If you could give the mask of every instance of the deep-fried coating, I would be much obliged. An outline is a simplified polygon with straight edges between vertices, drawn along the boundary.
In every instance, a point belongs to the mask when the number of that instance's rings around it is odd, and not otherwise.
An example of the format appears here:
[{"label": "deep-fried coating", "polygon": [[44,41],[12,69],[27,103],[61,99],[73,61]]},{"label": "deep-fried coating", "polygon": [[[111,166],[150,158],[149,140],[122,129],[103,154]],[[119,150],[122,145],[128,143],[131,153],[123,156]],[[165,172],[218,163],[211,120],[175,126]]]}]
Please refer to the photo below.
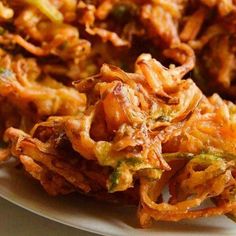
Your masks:
[{"label": "deep-fried coating", "polygon": [[[50,117],[47,121],[37,124],[33,129],[30,136],[17,129],[8,129],[5,134],[6,141],[10,141],[12,154],[20,159],[27,171],[47,189],[41,179],[42,166],[66,181],[75,188],[70,191],[78,190],[88,194],[97,190],[93,183],[111,193],[124,192],[131,188],[140,192],[138,196],[140,204],[138,213],[141,225],[145,227],[149,224],[151,219],[169,221],[176,221],[229,213],[234,214],[236,207],[236,203],[233,197],[235,193],[229,193],[229,189],[234,189],[236,184],[235,175],[235,127],[235,104],[223,101],[217,94],[207,99],[190,79],[182,80],[183,76],[192,69],[194,60],[192,51],[187,45],[181,45],[168,50],[167,55],[182,63],[179,67],[166,68],[148,54],[143,54],[136,60],[136,73],[127,73],[116,67],[104,64],[99,75],[74,83],[79,92],[84,92],[89,99],[86,110],[76,116],[56,117]],[[57,189],[47,190],[51,194],[61,193],[62,183],[56,179],[50,183]],[[215,207],[191,210],[202,205],[208,198],[217,203]],[[169,202],[165,202],[162,198],[162,192],[165,186],[169,186],[170,196]],[[87,166],[95,165],[95,169],[91,169]],[[97,196],[103,197],[98,191]]]},{"label": "deep-fried coating", "polygon": [[[101,200],[130,203],[138,205],[138,217],[142,227],[148,226],[152,220],[174,221],[226,214],[232,217],[236,215],[236,105],[231,102],[223,100],[215,91],[232,100],[235,99],[235,45],[236,0],[154,0],[88,0],[81,1],[73,0],[26,0],[0,1],[0,141],[2,136],[9,147],[0,149],[0,161],[4,162],[12,155],[18,159],[25,171],[38,181],[50,195],[68,194],[72,192],[78,192]],[[169,188],[170,199],[164,200],[163,190]],[[215,206],[203,207],[204,202],[212,200]]]}]

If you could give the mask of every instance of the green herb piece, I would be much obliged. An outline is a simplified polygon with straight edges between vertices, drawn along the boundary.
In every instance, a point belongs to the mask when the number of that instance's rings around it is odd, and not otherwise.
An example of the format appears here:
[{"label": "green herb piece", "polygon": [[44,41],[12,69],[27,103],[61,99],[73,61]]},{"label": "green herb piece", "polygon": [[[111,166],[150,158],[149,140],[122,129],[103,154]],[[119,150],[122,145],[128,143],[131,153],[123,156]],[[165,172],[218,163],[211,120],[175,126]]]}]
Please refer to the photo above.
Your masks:
[{"label": "green herb piece", "polygon": [[61,12],[48,0],[26,0],[26,2],[36,7],[37,8],[46,16],[52,21],[56,23],[62,23],[63,21],[63,16]]},{"label": "green herb piece", "polygon": [[170,122],[170,117],[163,115],[162,115],[158,117],[157,120],[157,121],[164,122]]},{"label": "green herb piece", "polygon": [[3,35],[5,33],[5,29],[4,28],[0,26],[0,35]]}]

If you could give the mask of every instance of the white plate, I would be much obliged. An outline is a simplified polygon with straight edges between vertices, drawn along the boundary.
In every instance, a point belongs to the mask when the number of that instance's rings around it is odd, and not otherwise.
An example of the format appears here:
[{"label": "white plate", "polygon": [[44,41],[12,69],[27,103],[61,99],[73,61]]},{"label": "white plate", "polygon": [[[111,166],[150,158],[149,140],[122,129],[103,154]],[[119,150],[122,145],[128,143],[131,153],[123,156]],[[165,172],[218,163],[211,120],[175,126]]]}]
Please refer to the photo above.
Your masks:
[{"label": "white plate", "polygon": [[60,197],[51,197],[47,195],[37,182],[26,176],[25,175],[22,170],[17,170],[13,161],[7,163],[0,166],[0,196],[19,206],[37,214],[58,222],[80,229],[104,235],[117,236],[133,235],[137,236],[150,235],[190,235],[194,234],[209,235],[236,235],[236,223],[235,223],[223,216],[187,221],[183,221],[175,223],[161,222],[156,223],[151,229],[139,229],[137,224],[136,213],[136,209],[132,207],[123,207],[116,205],[98,202],[88,199],[77,194]]}]

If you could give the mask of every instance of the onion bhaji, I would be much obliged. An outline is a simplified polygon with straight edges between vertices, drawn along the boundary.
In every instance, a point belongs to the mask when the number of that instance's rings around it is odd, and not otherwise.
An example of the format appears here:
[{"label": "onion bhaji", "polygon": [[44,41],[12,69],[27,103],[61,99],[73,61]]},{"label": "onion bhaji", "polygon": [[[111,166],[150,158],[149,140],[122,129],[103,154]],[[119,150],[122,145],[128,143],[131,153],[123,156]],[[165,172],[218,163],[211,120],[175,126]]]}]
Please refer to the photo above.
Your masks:
[{"label": "onion bhaji", "polygon": [[[236,217],[236,105],[234,104],[236,96],[235,78],[236,72],[236,0],[154,0],[83,0],[2,0],[0,4],[0,138],[5,144],[0,150],[0,161],[4,163],[12,155],[20,162],[26,172],[39,182],[50,195],[68,194],[72,192],[77,192],[101,200],[137,205],[139,222],[142,227],[150,226],[152,220],[175,221],[226,214],[232,218]],[[166,186],[169,192],[169,199],[165,200],[163,196]],[[207,207],[203,204],[210,199],[214,206]]]}]

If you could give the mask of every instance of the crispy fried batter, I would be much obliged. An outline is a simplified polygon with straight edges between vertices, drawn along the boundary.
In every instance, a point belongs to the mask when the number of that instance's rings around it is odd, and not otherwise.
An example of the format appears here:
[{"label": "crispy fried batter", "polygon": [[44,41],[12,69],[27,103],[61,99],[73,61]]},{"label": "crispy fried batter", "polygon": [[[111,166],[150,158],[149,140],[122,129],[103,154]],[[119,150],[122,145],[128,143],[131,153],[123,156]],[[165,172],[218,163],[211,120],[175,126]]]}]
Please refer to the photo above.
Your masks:
[{"label": "crispy fried batter", "polygon": [[[101,200],[139,204],[138,215],[141,226],[146,228],[153,220],[174,221],[226,214],[236,217],[236,105],[221,98],[215,91],[235,100],[235,42],[236,2],[231,0],[157,0],[153,1],[127,0],[110,0],[92,1],[60,0],[56,1],[46,0],[0,1],[0,137],[9,144],[9,148],[0,149],[0,161],[5,162],[11,154],[22,163],[24,170],[37,180],[50,195],[68,194],[72,192],[78,192]],[[202,207],[209,198],[216,205],[211,207]],[[166,202],[162,195],[167,186],[170,196]],[[197,86],[210,96],[206,97]]]},{"label": "crispy fried batter", "polygon": [[[136,73],[126,73],[117,67],[106,65],[102,67],[100,73],[92,78],[74,83],[79,92],[84,92],[89,99],[86,110],[77,116],[57,117],[51,117],[48,121],[37,124],[31,133],[32,137],[16,129],[9,128],[5,134],[6,141],[10,141],[13,155],[19,157],[25,168],[35,178],[39,180],[46,189],[49,185],[45,185],[41,179],[42,166],[62,178],[75,188],[86,193],[93,192],[99,185],[101,189],[107,189],[111,193],[126,191],[130,188],[140,189],[140,201],[139,214],[140,222],[143,227],[149,224],[151,218],[158,220],[176,221],[184,219],[224,214],[234,211],[236,207],[236,202],[217,201],[217,206],[193,211],[191,209],[201,205],[207,199],[225,199],[227,189],[235,187],[235,160],[234,156],[235,151],[234,138],[234,105],[224,101],[216,95],[207,99],[190,79],[182,81],[182,77],[194,66],[193,54],[189,47],[181,45],[168,50],[167,55],[184,64],[178,67],[166,68],[147,54],[143,54],[136,60]],[[160,197],[163,188],[169,184],[171,197],[168,203],[163,202]],[[61,193],[62,182],[55,179],[56,183],[50,182],[57,189],[47,190],[52,194]],[[81,159],[86,163],[92,163],[97,165],[95,172],[82,164]],[[205,147],[206,154],[201,154]],[[35,166],[34,161],[40,164]]]}]

